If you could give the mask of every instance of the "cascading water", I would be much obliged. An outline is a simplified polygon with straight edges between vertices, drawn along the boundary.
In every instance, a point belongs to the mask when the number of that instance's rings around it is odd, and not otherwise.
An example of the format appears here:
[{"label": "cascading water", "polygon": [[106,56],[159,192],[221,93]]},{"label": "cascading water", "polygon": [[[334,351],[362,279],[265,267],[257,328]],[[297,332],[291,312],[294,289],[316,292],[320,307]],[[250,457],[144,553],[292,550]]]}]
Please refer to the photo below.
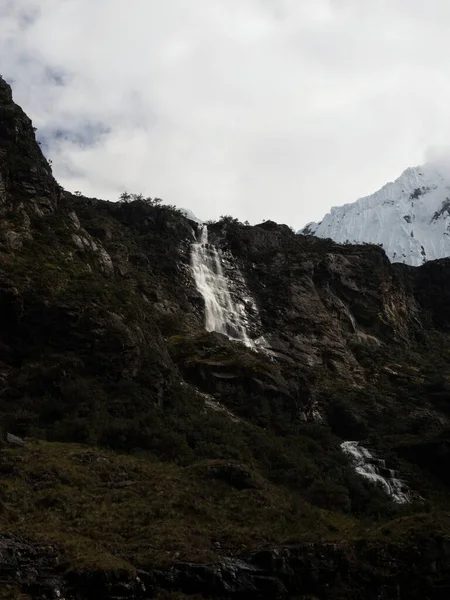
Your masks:
[{"label": "cascading water", "polygon": [[225,334],[231,339],[239,341],[254,349],[255,345],[248,335],[245,323],[245,309],[243,305],[233,301],[227,281],[224,275],[219,251],[212,245],[208,243],[208,228],[204,224],[200,229],[197,240],[192,246],[191,263],[197,288],[204,298],[205,304],[205,327],[207,331],[214,331]]},{"label": "cascading water", "polygon": [[383,488],[396,503],[403,504],[409,502],[410,499],[407,488],[403,482],[397,478],[394,470],[387,469],[384,460],[373,457],[369,450],[362,446],[357,441],[348,441],[341,444],[341,448],[343,452],[350,456],[355,467],[355,471],[362,476]]}]

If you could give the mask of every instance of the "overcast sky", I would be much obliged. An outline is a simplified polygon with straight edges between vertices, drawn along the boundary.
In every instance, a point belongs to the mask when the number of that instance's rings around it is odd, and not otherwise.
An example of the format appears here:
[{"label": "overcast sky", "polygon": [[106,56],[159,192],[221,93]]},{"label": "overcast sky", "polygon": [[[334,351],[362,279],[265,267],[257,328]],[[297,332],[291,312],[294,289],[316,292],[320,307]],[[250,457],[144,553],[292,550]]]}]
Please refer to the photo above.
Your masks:
[{"label": "overcast sky", "polygon": [[113,200],[124,190],[162,197],[166,202],[191,209],[204,220],[228,213],[253,223],[269,218],[297,227],[322,218],[331,206],[351,202],[399,176],[406,167],[419,164],[448,146],[450,139],[450,1],[444,0],[159,0],[0,0],[0,72],[13,86],[15,98],[33,120],[47,156],[52,159],[55,176],[66,189]]}]

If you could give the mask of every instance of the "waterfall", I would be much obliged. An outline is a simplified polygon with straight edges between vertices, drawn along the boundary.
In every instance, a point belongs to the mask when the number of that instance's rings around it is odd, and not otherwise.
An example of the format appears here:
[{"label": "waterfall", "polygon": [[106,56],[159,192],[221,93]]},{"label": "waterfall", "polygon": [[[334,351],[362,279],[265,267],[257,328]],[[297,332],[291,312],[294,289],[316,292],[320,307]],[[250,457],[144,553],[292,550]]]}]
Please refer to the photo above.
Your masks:
[{"label": "waterfall", "polygon": [[387,469],[384,460],[373,457],[369,450],[365,448],[355,441],[348,441],[341,444],[341,448],[343,452],[350,456],[355,468],[355,471],[359,474],[385,490],[388,494],[396,503],[403,504],[409,502],[410,500],[407,488],[403,482],[397,478],[394,470]]},{"label": "waterfall", "polygon": [[227,335],[230,339],[240,341],[252,348],[256,346],[247,334],[245,319],[245,307],[241,304],[233,301],[226,278],[223,272],[221,259],[218,249],[208,243],[208,228],[204,224],[200,229],[196,242],[192,244],[191,262],[196,286],[203,297],[205,302],[205,327],[207,331],[215,331]]}]

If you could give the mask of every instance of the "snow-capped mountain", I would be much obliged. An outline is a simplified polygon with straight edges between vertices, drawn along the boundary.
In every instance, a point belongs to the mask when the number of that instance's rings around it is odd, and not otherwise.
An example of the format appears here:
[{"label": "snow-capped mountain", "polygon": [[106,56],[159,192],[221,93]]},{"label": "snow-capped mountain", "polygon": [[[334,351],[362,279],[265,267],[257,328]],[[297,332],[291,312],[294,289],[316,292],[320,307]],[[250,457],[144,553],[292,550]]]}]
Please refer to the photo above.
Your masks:
[{"label": "snow-capped mountain", "polygon": [[406,169],[399,178],[392,183],[388,183],[372,195],[360,199],[355,202],[332,208],[320,223],[310,223],[298,232],[305,235],[313,235],[323,238],[330,238],[341,243],[373,243],[382,245],[391,261],[417,266],[429,260],[450,256],[450,169],[430,164]]}]

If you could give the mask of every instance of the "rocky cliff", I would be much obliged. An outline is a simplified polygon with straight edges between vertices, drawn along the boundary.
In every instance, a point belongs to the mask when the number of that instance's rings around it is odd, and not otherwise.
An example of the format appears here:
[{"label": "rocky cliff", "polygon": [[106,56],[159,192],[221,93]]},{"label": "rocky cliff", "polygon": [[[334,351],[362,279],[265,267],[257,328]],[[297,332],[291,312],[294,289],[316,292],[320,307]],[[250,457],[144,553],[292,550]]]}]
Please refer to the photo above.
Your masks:
[{"label": "rocky cliff", "polygon": [[[261,340],[256,349],[205,328],[205,302],[192,274],[191,253],[199,225],[175,209],[140,197],[117,203],[71,195],[58,186],[36,140],[31,122],[13,102],[9,86],[0,79],[0,420],[4,437],[0,453],[0,598],[181,598],[194,595],[205,598],[384,598],[447,598],[450,590],[449,474],[450,359],[448,293],[450,281],[450,260],[433,261],[419,268],[391,264],[382,249],[373,245],[343,246],[328,240],[296,235],[287,227],[269,221],[250,228],[228,217],[209,226],[209,243],[215,248],[233,305],[238,306],[250,340]],[[358,440],[374,459],[362,473],[340,446],[348,440]],[[404,482],[408,502],[398,504],[376,477],[387,481],[395,475]]]}]

